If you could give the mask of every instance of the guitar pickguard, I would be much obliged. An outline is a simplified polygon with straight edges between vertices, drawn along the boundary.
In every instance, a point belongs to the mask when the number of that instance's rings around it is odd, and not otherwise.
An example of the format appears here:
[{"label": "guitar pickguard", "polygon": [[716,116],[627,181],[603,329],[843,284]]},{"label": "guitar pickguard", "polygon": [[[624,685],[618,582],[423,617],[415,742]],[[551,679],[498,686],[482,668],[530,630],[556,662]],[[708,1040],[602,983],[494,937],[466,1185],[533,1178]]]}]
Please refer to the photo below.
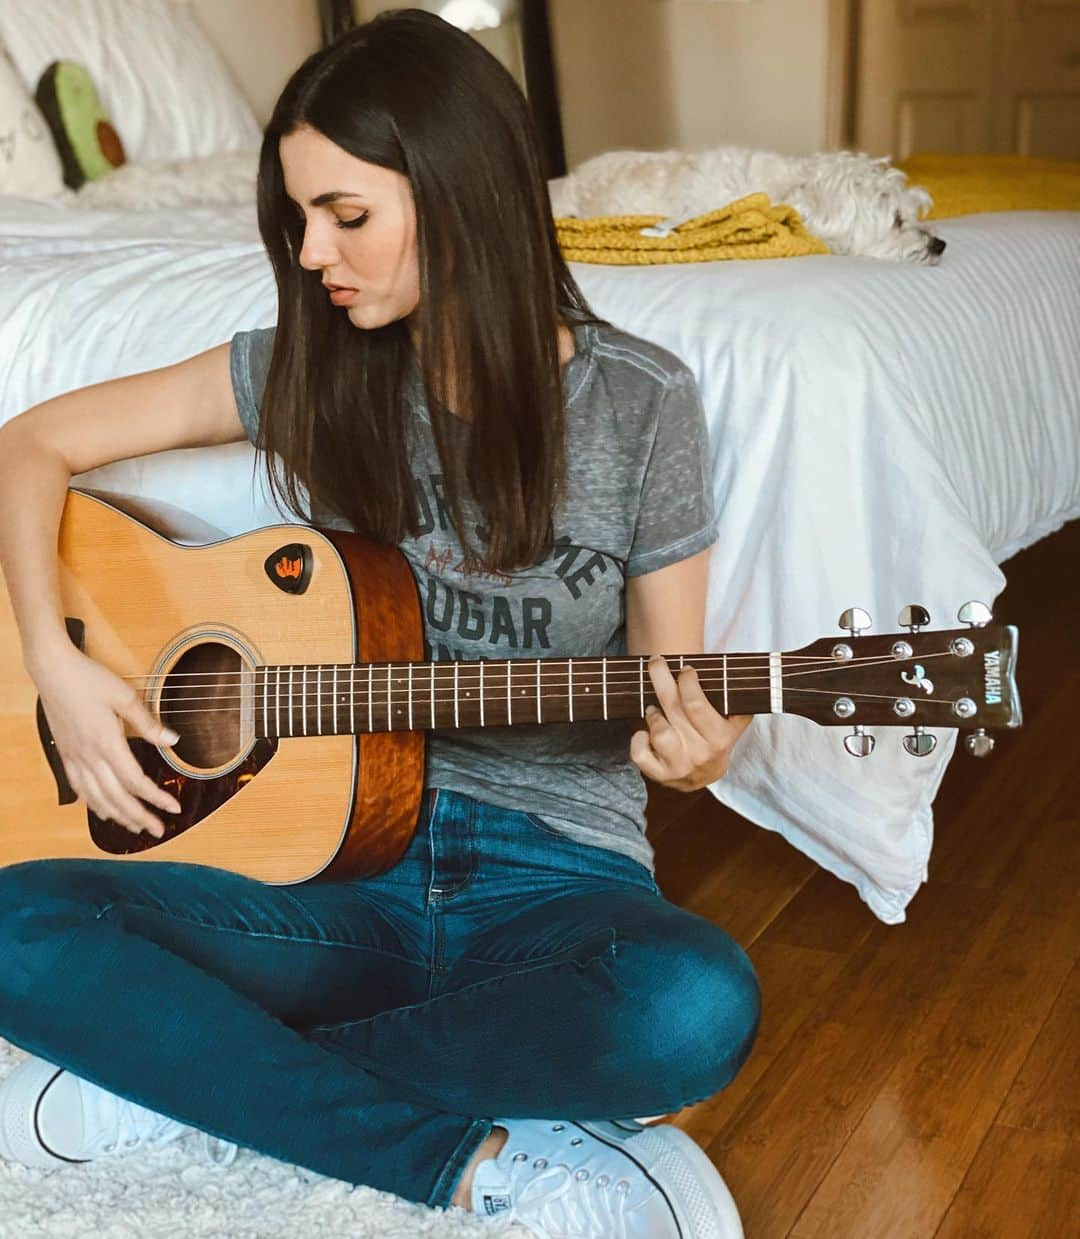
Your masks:
[{"label": "guitar pickguard", "polygon": [[[257,739],[245,761],[228,773],[210,778],[193,778],[175,769],[153,744],[135,736],[128,743],[141,768],[154,783],[176,797],[183,809],[177,814],[168,814],[152,805],[151,809],[165,824],[165,833],[160,840],[144,832],[135,834],[109,819],[102,819],[91,810],[87,810],[89,832],[97,847],[110,855],[124,855],[148,850],[179,835],[202,820],[230,799],[273,758],[279,742],[274,738]],[[36,704],[37,730],[44,754],[56,783],[58,804],[65,805],[76,802],[78,798],[68,780],[39,697]],[[76,617],[65,617],[65,625],[70,639],[77,648],[85,650],[85,623]]]},{"label": "guitar pickguard", "polygon": [[88,810],[89,833],[95,844],[106,853],[120,855],[148,851],[178,836],[204,819],[239,792],[275,755],[278,743],[274,738],[257,739],[245,761],[228,773],[210,778],[194,778],[177,771],[162,755],[157,747],[139,738],[130,738],[129,744],[142,769],[154,783],[176,797],[182,806],[180,814],[170,814],[153,805],[148,807],[163,823],[166,831],[160,839],[142,831],[136,835],[110,820],[105,820]]}]

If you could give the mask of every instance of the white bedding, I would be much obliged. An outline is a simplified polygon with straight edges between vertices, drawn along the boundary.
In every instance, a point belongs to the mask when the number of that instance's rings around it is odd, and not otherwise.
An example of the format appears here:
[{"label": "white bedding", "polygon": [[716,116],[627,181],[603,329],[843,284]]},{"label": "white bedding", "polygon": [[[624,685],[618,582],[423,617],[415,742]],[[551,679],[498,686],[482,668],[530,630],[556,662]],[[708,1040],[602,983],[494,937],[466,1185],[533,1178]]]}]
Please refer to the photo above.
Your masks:
[{"label": "white bedding", "polygon": [[[721,537],[711,559],[706,641],[708,651],[790,649],[834,632],[840,610],[857,604],[872,613],[875,632],[893,631],[902,604],[924,603],[935,627],[954,627],[956,607],[972,597],[992,604],[1005,582],[997,563],[1080,512],[1080,214],[1032,212],[964,217],[935,225],[949,245],[940,268],[920,268],[837,256],[620,269],[575,264],[574,273],[598,314],[683,356],[698,377],[709,419]],[[169,364],[275,318],[275,290],[250,205],[132,212],[74,210],[41,200],[0,198],[0,422],[53,395],[116,376]],[[853,884],[880,920],[896,923],[926,875],[932,836],[932,803],[957,733],[940,731],[938,749],[929,759],[912,759],[900,748],[901,729],[878,730],[876,751],[863,761],[843,752],[840,729],[823,729],[795,716],[756,718],[713,794],[758,824],[779,832],[820,864]],[[197,542],[284,519],[252,476],[253,449],[236,444],[122,461],[77,478],[180,541]]]}]

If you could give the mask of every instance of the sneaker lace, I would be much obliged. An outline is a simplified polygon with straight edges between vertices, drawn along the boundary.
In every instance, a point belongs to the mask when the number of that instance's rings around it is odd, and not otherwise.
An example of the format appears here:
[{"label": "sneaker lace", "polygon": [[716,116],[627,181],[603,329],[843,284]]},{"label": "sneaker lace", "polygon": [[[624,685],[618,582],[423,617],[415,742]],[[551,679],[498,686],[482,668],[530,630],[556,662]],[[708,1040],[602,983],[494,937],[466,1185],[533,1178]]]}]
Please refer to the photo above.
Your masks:
[{"label": "sneaker lace", "polygon": [[509,1179],[512,1206],[510,1220],[539,1228],[536,1233],[547,1239],[629,1239],[626,1213],[630,1183],[622,1178],[613,1184],[607,1174],[597,1175],[588,1189],[571,1190],[591,1177],[584,1167],[573,1173],[564,1163],[550,1166],[540,1157],[532,1165],[542,1171],[530,1179],[518,1190],[519,1181],[528,1174],[527,1154],[516,1153]]},{"label": "sneaker lace", "polygon": [[[194,1129],[164,1115],[158,1115],[148,1123],[146,1109],[124,1098],[115,1098],[115,1111],[117,1122],[117,1135],[114,1141],[104,1144],[99,1151],[105,1155],[128,1153],[141,1147],[160,1148],[184,1136]],[[207,1132],[199,1131],[203,1160],[208,1164],[227,1168],[235,1160],[238,1146],[234,1143],[213,1137]],[[215,1154],[211,1141],[218,1139],[219,1151]]]}]

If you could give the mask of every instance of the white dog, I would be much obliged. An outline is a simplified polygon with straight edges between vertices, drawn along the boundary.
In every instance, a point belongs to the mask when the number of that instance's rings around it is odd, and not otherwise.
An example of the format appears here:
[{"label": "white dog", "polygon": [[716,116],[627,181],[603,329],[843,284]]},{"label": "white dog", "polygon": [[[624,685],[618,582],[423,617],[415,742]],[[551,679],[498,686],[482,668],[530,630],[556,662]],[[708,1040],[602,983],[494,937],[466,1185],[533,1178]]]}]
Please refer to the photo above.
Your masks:
[{"label": "white dog", "polygon": [[845,150],[799,157],[724,145],[698,152],[613,150],[584,161],[568,175],[548,182],[554,216],[663,214],[662,228],[669,228],[755,192],[765,192],[774,204],[787,204],[797,210],[808,230],[826,243],[832,253],[873,257],[887,260],[937,264],[946,244],[918,222],[933,203],[926,190],[908,185],[906,175],[883,159]]}]

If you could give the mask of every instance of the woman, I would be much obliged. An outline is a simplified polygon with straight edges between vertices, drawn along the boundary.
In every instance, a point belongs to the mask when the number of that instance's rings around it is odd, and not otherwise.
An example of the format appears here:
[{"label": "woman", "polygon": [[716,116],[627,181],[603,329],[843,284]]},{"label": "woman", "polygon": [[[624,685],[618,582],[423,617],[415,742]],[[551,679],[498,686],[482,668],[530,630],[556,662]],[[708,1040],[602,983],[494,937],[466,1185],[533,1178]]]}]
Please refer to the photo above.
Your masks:
[{"label": "woman", "polygon": [[[750,961],[724,931],[664,900],[644,832],[645,775],[676,789],[700,788],[721,775],[747,718],[726,719],[712,708],[689,667],[676,680],[661,657],[648,670],[662,707],[636,732],[610,721],[430,732],[423,811],[407,853],[381,876],[275,888],[221,869],[172,862],[32,861],[0,870],[0,1033],[33,1054],[0,1087],[0,1155],[48,1167],[176,1138],[193,1128],[325,1174],[432,1205],[504,1214],[547,1233],[687,1237],[742,1233],[723,1180],[693,1142],[671,1125],[641,1126],[631,1116],[666,1114],[724,1088],[747,1057],[756,1034],[760,996]],[[17,472],[0,491],[0,554],[31,673],[73,788],[96,814],[157,835],[176,803],[141,774],[124,739],[124,724],[153,744],[174,742],[126,683],[72,646],[63,629],[54,546],[71,475],[131,455],[249,438],[283,466],[269,478],[302,519],[354,529],[404,551],[420,586],[428,660],[701,651],[707,559],[715,534],[704,419],[690,370],[674,356],[593,316],[559,254],[527,104],[509,74],[469,36],[414,9],[384,14],[307,59],[287,84],[264,135],[258,177],[258,223],[278,281],[278,321],[178,364],[85,388],[34,406],[0,432]]]}]

